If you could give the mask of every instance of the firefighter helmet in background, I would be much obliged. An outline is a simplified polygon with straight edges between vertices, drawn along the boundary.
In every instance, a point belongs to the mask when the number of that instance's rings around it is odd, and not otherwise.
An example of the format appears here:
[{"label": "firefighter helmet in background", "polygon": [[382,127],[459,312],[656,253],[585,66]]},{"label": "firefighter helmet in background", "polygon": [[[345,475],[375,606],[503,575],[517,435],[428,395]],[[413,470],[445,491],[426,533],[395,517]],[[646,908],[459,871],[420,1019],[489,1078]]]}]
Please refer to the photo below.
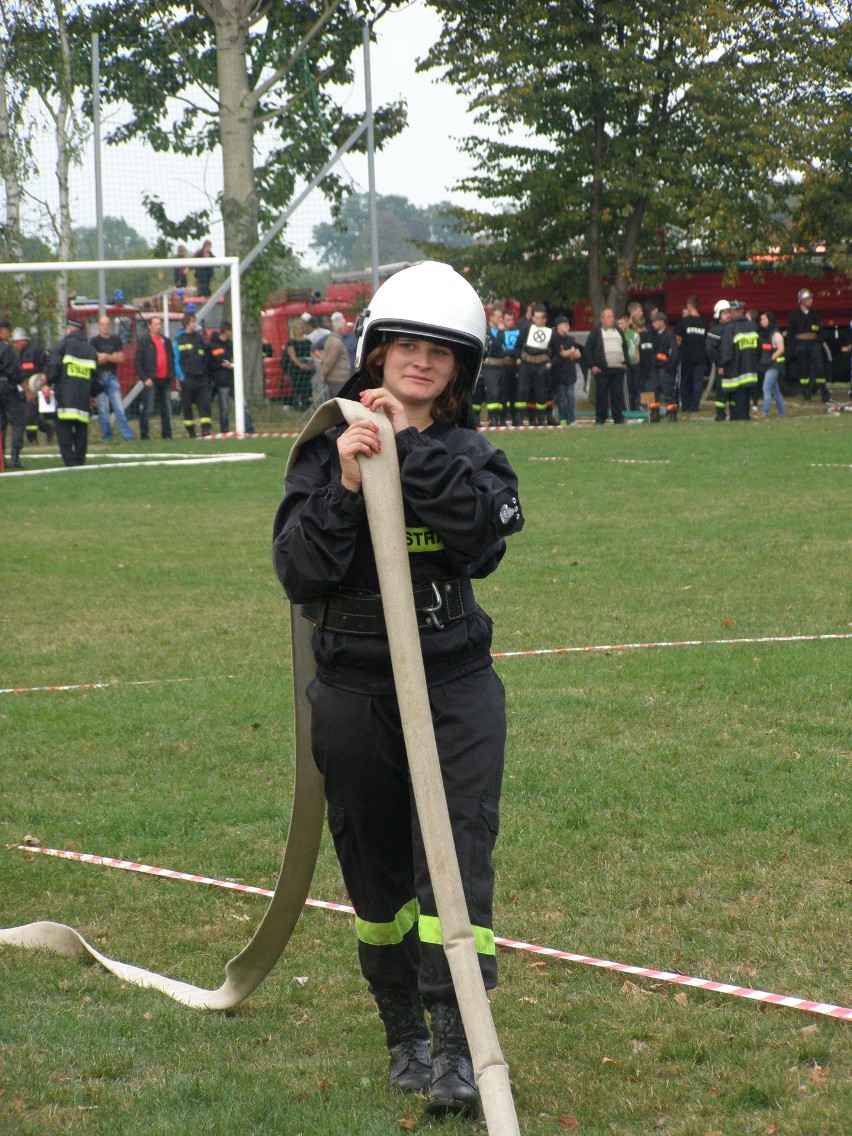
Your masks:
[{"label": "firefighter helmet in background", "polygon": [[730,305],[729,301],[723,299],[716,302],[713,310],[714,318],[718,320],[722,311],[730,310],[731,305]]},{"label": "firefighter helmet in background", "polygon": [[356,377],[360,373],[370,352],[388,336],[406,335],[438,342],[451,348],[464,365],[472,388],[479,374],[485,353],[486,333],[486,317],[482,302],[470,284],[448,264],[426,260],[398,272],[381,285],[355,325],[358,338],[355,357]]}]

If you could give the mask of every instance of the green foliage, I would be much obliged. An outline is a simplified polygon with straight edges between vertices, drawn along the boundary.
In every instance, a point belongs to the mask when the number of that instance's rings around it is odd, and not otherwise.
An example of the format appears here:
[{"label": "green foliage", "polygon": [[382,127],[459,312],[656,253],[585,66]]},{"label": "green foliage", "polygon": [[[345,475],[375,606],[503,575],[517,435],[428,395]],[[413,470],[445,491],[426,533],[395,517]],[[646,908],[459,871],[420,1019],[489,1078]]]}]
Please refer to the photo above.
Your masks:
[{"label": "green foliage", "polygon": [[[53,917],[76,927],[106,955],[214,987],[259,922],[265,899],[16,851],[28,832],[47,844],[272,887],[286,831],[292,790],[292,708],[286,607],[269,560],[270,522],[279,499],[289,442],[268,438],[238,444],[267,454],[265,462],[58,474],[4,480],[4,601],[0,615],[0,673],[5,687],[107,681],[107,689],[1,695],[0,926]],[[509,739],[496,860],[497,934],[607,959],[849,1005],[848,640],[589,652],[496,660],[508,697]],[[821,465],[847,460],[845,418],[790,416],[782,421],[493,434],[518,472],[527,523],[496,574],[475,584],[478,599],[495,620],[495,652],[667,640],[717,639],[848,631],[848,470]],[[383,1032],[358,970],[352,917],[309,907],[273,973],[235,1014],[195,1012],[71,959],[9,947],[0,949],[0,1131],[18,1136],[344,1136],[389,1136],[410,1130],[429,1136],[474,1136],[482,1125],[422,1118],[423,1102],[390,1091]],[[493,1009],[524,1136],[707,1136],[848,1136],[852,1058],[851,1023],[503,949]],[[324,835],[312,896],[347,903],[329,834]],[[197,454],[200,446],[175,437],[173,451]],[[231,444],[211,442],[203,456],[234,451]],[[143,444],[119,444],[121,454],[146,453]]]},{"label": "green foliage", "polygon": [[[499,139],[474,138],[465,145],[475,169],[460,185],[494,204],[464,216],[481,241],[469,263],[485,288],[525,294],[547,290],[561,280],[589,295],[595,308],[622,301],[640,263],[672,267],[698,256],[731,265],[772,245],[787,245],[782,221],[792,176],[817,167],[824,145],[822,125],[837,113],[845,81],[839,41],[844,33],[828,19],[823,6],[765,0],[744,5],[737,0],[675,0],[662,6],[647,0],[581,0],[566,6],[530,0],[494,0],[471,7],[431,0],[445,22],[441,37],[421,66],[440,67],[469,99],[481,122],[497,127]],[[510,141],[510,132],[530,140]]]},{"label": "green foliage", "polygon": [[[379,263],[389,263],[422,258],[424,248],[432,245],[453,249],[466,248],[470,242],[459,222],[457,213],[449,202],[422,207],[416,206],[402,195],[378,195],[377,200]],[[346,196],[334,223],[321,223],[314,227],[312,247],[318,251],[324,264],[335,270],[360,269],[371,263],[369,194],[363,193]]]}]

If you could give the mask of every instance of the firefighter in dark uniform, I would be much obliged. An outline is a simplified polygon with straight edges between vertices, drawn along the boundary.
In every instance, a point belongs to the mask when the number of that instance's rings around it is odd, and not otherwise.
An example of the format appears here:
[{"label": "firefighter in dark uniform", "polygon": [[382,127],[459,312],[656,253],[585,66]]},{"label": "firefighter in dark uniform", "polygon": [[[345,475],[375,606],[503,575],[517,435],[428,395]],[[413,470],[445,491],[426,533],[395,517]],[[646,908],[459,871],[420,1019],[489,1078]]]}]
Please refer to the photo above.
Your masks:
[{"label": "firefighter in dark uniform", "polygon": [[803,289],[798,292],[798,307],[788,315],[786,334],[786,359],[794,366],[805,401],[810,401],[814,392],[819,391],[822,400],[827,403],[830,399],[826,375],[826,358],[820,334],[822,320],[818,313],[812,310],[813,296],[811,290]]},{"label": "firefighter in dark uniform", "polygon": [[[718,366],[718,358],[719,348],[725,329],[731,318],[730,303],[726,300],[719,300],[714,307],[714,320],[708,331],[705,343],[705,347],[708,361],[713,371],[713,395],[716,421],[726,421],[729,408],[729,401],[722,387],[721,375]],[[732,403],[729,410],[733,411]]]},{"label": "firefighter in dark uniform", "polygon": [[99,374],[96,349],[86,340],[83,322],[68,318],[66,334],[53,349],[48,359],[46,375],[49,385],[55,392],[57,407],[56,432],[62,458],[66,467],[85,465],[88,440],[88,425],[92,399],[99,391]]},{"label": "firefighter in dark uniform", "polygon": [[731,420],[749,420],[752,395],[758,386],[760,353],[760,335],[758,327],[746,315],[745,303],[735,300],[730,303],[731,320],[725,328],[720,341],[717,361],[723,395],[731,405]]},{"label": "firefighter in dark uniform", "polygon": [[[505,379],[507,352],[504,332],[502,325],[504,314],[502,309],[495,306],[489,315],[486,343],[486,353],[482,370],[477,386],[483,385],[490,425],[494,427],[506,425],[505,398]],[[474,397],[474,413],[476,413],[476,401]]]},{"label": "firefighter in dark uniform", "polygon": [[515,354],[519,364],[513,424],[520,425],[525,411],[530,425],[545,425],[548,417],[548,407],[552,408],[552,397],[550,391],[549,372],[551,367],[550,350],[553,329],[547,326],[547,310],[544,304],[534,302],[530,307],[530,322],[522,324],[515,348]]},{"label": "firefighter in dark uniform", "polygon": [[202,436],[210,435],[211,429],[210,389],[208,378],[208,361],[204,333],[198,328],[195,314],[187,313],[182,318],[183,331],[177,336],[176,345],[180,366],[184,376],[181,385],[181,399],[184,425],[190,438],[195,438],[196,434],[193,416],[193,404],[197,405]]},{"label": "firefighter in dark uniform", "polygon": [[25,412],[26,432],[26,440],[31,444],[37,444],[39,427],[38,399],[35,392],[27,394],[27,387],[31,378],[45,374],[47,354],[40,344],[32,340],[23,328],[16,328],[12,333],[11,342],[18,355],[18,362],[21,374],[21,379],[27,399]]},{"label": "firefighter in dark uniform", "polygon": [[[360,964],[386,1029],[390,1084],[409,1091],[429,1090],[429,1113],[473,1113],[478,1101],[469,1051],[445,953],[419,825],[412,805],[410,781],[357,456],[369,457],[379,448],[372,422],[337,427],[304,445],[288,475],[274,527],[274,564],[289,597],[316,626],[312,637],[318,675],[309,687],[313,756],[325,779],[329,826],[355,912]],[[493,573],[505,553],[505,537],[523,527],[516,477],[504,455],[473,427],[469,396],[483,361],[486,331],[484,308],[471,286],[449,266],[427,261],[397,273],[379,288],[364,317],[353,379],[340,394],[386,414],[395,430],[421,647],[448,807],[481,971],[486,989],[496,985],[497,972],[492,925],[493,847],[497,832],[506,724],[504,691],[490,660],[491,621],[476,602],[470,580]],[[432,1052],[423,1007],[431,1012]]]},{"label": "firefighter in dark uniform", "polygon": [[504,311],[503,328],[503,340],[506,353],[504,360],[503,381],[503,413],[502,420],[504,424],[520,425],[522,421],[522,414],[519,419],[515,406],[517,391],[517,367],[516,348],[520,333],[520,328],[515,325],[514,313],[510,311]]},{"label": "firefighter in dark uniform", "polygon": [[12,425],[10,460],[7,468],[20,471],[25,468],[20,459],[20,452],[23,445],[27,406],[17,354],[9,344],[12,324],[3,318],[0,322],[0,431],[4,451],[5,447],[7,423]]},{"label": "firefighter in dark uniform", "polygon": [[678,417],[677,382],[678,351],[674,333],[669,329],[667,313],[659,310],[653,314],[651,322],[655,333],[652,373],[653,389],[653,400],[650,405],[649,421],[660,422],[663,400],[665,403],[665,417],[667,421],[676,422]]}]

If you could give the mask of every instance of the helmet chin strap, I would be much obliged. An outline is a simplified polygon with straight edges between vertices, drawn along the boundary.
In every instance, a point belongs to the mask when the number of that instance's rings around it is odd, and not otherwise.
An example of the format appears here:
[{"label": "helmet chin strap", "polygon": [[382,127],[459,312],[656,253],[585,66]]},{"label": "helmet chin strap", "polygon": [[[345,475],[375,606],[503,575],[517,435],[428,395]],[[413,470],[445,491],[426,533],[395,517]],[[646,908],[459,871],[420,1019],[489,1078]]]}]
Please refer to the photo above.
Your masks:
[{"label": "helmet chin strap", "polygon": [[[505,1061],[497,1037],[481,974],[458,865],[434,733],[412,591],[397,454],[390,422],[383,413],[373,414],[358,403],[338,398],[325,403],[313,416],[290,453],[289,469],[301,444],[339,423],[368,419],[378,424],[382,452],[360,461],[369,528],[382,536],[374,545],[392,664],[414,796],[442,931],[443,943],[470,1049],[489,1136],[517,1136],[519,1129]],[[192,1008],[225,1010],[238,1005],[261,983],[280,957],[304,907],[316,863],[324,816],[323,785],[310,751],[310,709],[305,692],[315,669],[310,643],[311,626],[295,606],[291,608],[296,750],[294,798],[286,849],[273,898],[251,941],[225,968],[226,979],[218,989],[208,990],[110,959],[96,950],[72,928],[58,923],[40,922],[0,931],[0,943],[49,948],[59,953],[92,959],[128,983],[153,988]]]}]

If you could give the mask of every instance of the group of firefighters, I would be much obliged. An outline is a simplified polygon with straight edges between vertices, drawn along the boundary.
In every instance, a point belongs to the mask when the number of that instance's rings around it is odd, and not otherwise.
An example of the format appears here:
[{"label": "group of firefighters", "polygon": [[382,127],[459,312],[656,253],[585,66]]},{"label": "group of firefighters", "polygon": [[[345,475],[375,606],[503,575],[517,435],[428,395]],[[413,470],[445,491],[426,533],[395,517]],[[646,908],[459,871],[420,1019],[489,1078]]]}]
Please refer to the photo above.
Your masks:
[{"label": "group of firefighters", "polygon": [[[772,313],[756,314],[740,300],[721,300],[715,305],[712,324],[700,315],[698,298],[691,296],[678,323],[672,328],[665,312],[653,306],[644,312],[639,303],[630,303],[627,314],[617,319],[608,307],[583,345],[571,335],[569,315],[560,314],[549,325],[547,306],[532,302],[517,327],[512,313],[496,304],[490,308],[486,360],[473,397],[475,413],[485,408],[491,426],[550,425],[574,421],[574,390],[579,365],[585,380],[590,371],[594,379],[596,420],[602,424],[610,413],[615,423],[623,422],[625,410],[639,411],[645,404],[651,422],[677,419],[678,411],[697,412],[711,376],[716,420],[749,418],[751,404],[757,401],[759,386],[769,380],[781,413],[784,409],[777,383],[788,362],[806,401],[817,395],[828,403],[827,359],[821,336],[822,318],[813,309],[813,294],[805,288],[798,293],[798,306],[787,317],[786,342],[778,331]],[[764,388],[764,414],[769,395]]]},{"label": "group of firefighters", "polygon": [[[125,358],[121,338],[110,334],[109,317],[100,318],[99,334],[87,340],[83,322],[69,316],[64,335],[49,353],[22,328],[12,329],[10,322],[0,318],[0,420],[4,450],[7,425],[11,426],[11,449],[7,469],[24,470],[20,453],[25,439],[37,443],[39,431],[57,440],[65,466],[84,465],[88,446],[88,424],[95,397],[104,403],[98,408],[103,428],[109,426],[110,405],[115,413],[117,426],[125,440],[134,438],[122,404],[116,366]],[[171,437],[171,390],[177,358],[183,376],[180,389],[184,425],[190,438],[196,435],[193,407],[197,408],[201,435],[211,433],[211,390],[218,395],[221,430],[228,431],[228,401],[233,393],[233,349],[230,324],[225,323],[207,339],[197,325],[196,317],[190,312],[183,317],[183,329],[173,344],[162,332],[162,320],[157,316],[150,321],[149,335],[140,340],[135,355],[136,372],[142,387],[140,410],[141,440],[148,438],[148,422],[158,397],[161,403],[163,439]]]}]

